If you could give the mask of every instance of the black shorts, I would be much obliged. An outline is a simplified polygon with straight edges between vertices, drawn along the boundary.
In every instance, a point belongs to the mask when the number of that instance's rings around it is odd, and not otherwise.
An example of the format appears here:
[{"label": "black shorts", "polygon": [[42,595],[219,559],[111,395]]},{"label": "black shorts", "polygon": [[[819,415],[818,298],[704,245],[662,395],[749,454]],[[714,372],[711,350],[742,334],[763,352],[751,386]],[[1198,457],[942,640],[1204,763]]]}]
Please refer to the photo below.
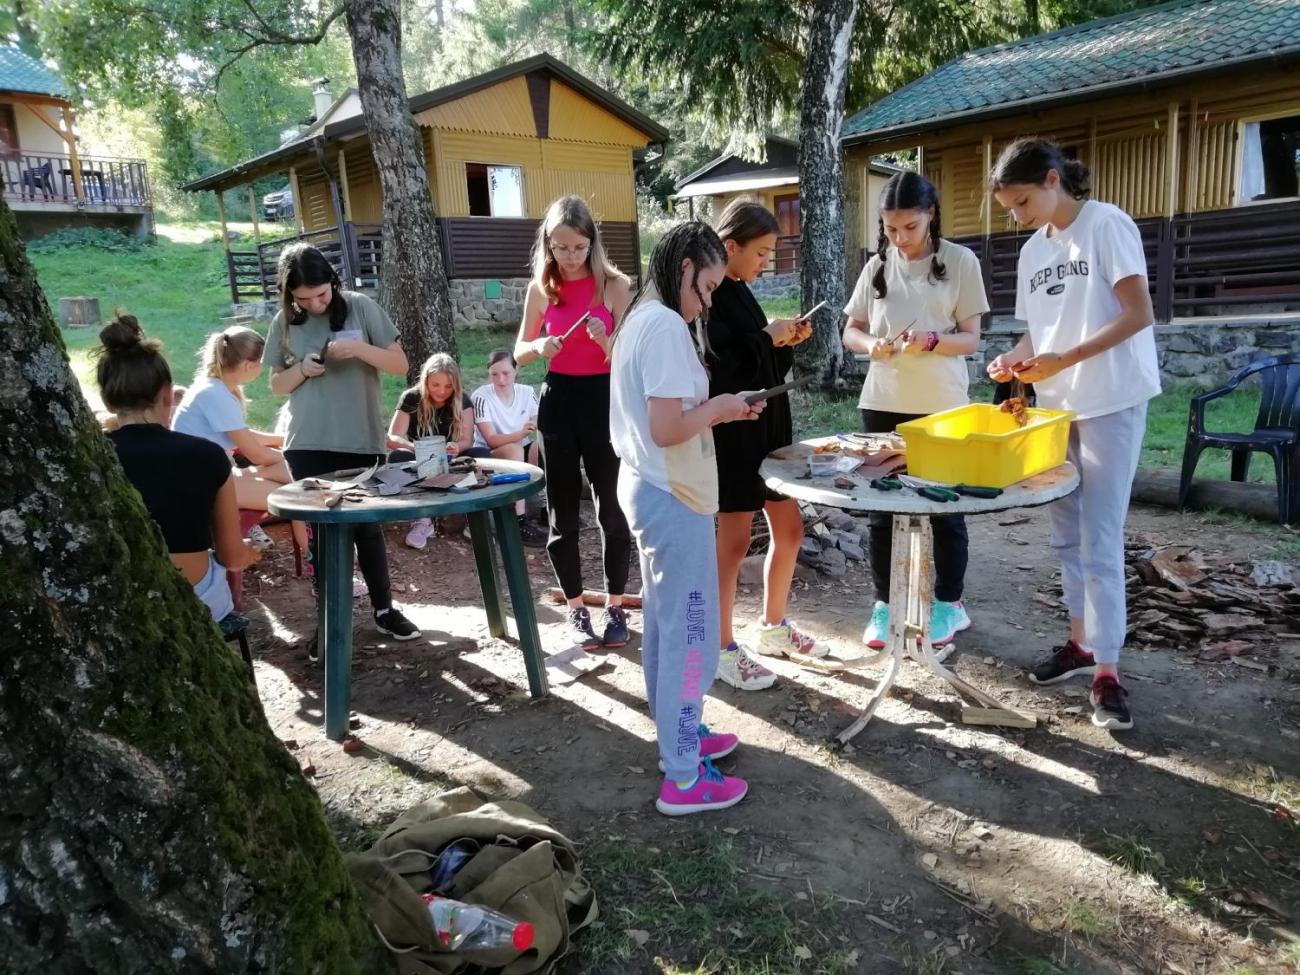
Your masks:
[{"label": "black shorts", "polygon": [[731,476],[719,479],[719,513],[737,513],[761,511],[768,502],[789,500],[785,496],[768,488],[761,477],[756,473],[750,477],[738,476]]}]

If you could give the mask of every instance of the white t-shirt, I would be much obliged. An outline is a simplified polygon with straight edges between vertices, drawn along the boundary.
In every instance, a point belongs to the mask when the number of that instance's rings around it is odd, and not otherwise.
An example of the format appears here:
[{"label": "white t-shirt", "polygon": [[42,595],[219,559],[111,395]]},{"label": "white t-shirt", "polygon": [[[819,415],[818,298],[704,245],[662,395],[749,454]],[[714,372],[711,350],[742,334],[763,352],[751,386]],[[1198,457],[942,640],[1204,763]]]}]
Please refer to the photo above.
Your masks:
[{"label": "white t-shirt", "polygon": [[519,383],[514,383],[512,398],[506,403],[497,394],[494,386],[490,382],[477,388],[471,396],[475,417],[474,446],[489,447],[478,428],[479,423],[491,422],[495,434],[509,434],[521,430],[537,412],[537,399],[531,386]]},{"label": "white t-shirt", "polygon": [[615,342],[611,365],[611,396],[610,427],[612,446],[624,464],[647,482],[669,493],[698,514],[713,515],[718,511],[718,481],[712,431],[708,429],[688,441],[667,448],[656,445],[649,430],[648,398],[681,399],[684,409],[692,409],[709,399],[709,382],[687,324],[681,316],[655,299],[646,299],[630,312]]},{"label": "white t-shirt", "polygon": [[221,380],[213,377],[204,377],[197,380],[188,388],[176,410],[172,426],[174,431],[204,438],[222,447],[230,454],[236,448],[228,433],[248,427],[242,402]]},{"label": "white t-shirt", "polygon": [[[931,279],[933,255],[908,262],[897,248],[890,247],[885,265],[886,295],[882,300],[875,297],[872,281],[882,261],[874,254],[861,273],[844,313],[867,324],[869,334],[876,338],[891,338],[907,328],[920,332],[952,333],[958,322],[989,311],[979,260],[970,249],[941,239],[937,255],[946,269],[943,280]],[[965,357],[930,353],[903,355],[900,341],[892,358],[870,362],[859,401],[859,408],[908,414],[928,414],[968,404],[968,372]]]},{"label": "white t-shirt", "polygon": [[[1113,287],[1122,279],[1136,275],[1147,281],[1147,268],[1138,227],[1126,213],[1107,202],[1087,201],[1069,227],[1050,237],[1040,228],[1020,249],[1015,317],[1027,322],[1034,353],[1064,353],[1082,343],[1122,312]],[[1079,420],[1106,415],[1143,403],[1161,392],[1154,328],[1148,327],[1118,345],[1034,384],[1040,406],[1075,411]]]}]

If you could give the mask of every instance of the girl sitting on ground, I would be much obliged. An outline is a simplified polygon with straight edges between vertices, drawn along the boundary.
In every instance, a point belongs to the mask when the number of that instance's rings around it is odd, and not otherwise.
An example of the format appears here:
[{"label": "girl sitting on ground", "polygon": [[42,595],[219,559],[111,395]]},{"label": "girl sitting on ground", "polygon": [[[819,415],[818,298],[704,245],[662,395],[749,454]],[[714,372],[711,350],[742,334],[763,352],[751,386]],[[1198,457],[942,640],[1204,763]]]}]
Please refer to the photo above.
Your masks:
[{"label": "girl sitting on ground", "polygon": [[127,478],[135,487],[161,531],[171,559],[217,622],[235,611],[225,571],[244,569],[256,561],[260,553],[240,537],[235,485],[228,456],[214,443],[167,428],[174,402],[171,372],[156,340],[148,340],[135,317],[118,313],[101,332],[95,373],[104,403],[117,416],[117,428],[108,433]]},{"label": "girl sitting on ground", "polygon": [[[511,349],[497,348],[489,354],[489,382],[476,389],[471,397],[475,422],[474,445],[488,450],[494,458],[537,464],[537,444],[533,438],[536,432],[538,405],[532,386],[516,383],[517,364]],[[516,506],[524,545],[540,547],[546,544],[547,532],[526,517],[524,503],[521,499]]]},{"label": "girl sitting on ground", "polygon": [[[266,512],[270,493],[293,479],[281,451],[284,439],[278,435],[249,429],[245,415],[246,403],[242,387],[260,376],[265,339],[251,328],[235,326],[209,336],[199,354],[199,365],[192,383],[182,398],[173,416],[172,428],[179,432],[201,437],[222,447],[233,460],[237,506],[241,509]],[[270,539],[260,526],[255,526],[248,537],[257,545],[270,548]],[[306,546],[305,526],[295,522],[294,531],[302,548]]]},{"label": "girl sitting on ground", "polygon": [[[459,367],[453,358],[445,353],[436,353],[427,359],[421,370],[419,384],[403,392],[389,425],[390,463],[405,463],[415,458],[413,441],[433,437],[444,437],[449,460],[461,456],[490,457],[489,449],[474,447],[475,413],[469,397],[464,394]],[[405,538],[405,545],[423,551],[434,529],[431,518],[422,518],[413,522]]]}]

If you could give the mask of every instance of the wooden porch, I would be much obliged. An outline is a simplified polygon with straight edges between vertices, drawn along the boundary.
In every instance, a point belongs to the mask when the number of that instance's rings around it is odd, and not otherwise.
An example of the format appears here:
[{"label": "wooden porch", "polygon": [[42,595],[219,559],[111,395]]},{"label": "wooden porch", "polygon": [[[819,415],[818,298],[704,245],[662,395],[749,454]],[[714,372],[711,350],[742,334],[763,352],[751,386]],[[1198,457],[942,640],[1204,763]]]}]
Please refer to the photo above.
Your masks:
[{"label": "wooden porch", "polygon": [[50,206],[150,207],[152,202],[147,167],[145,160],[114,157],[19,151],[0,156],[0,175],[5,200],[15,209],[38,209]]},{"label": "wooden porch", "polygon": [[[1250,306],[1272,312],[1300,312],[1300,202],[1287,202],[1136,220],[1142,236],[1156,321],[1167,322],[1182,318],[1217,317],[1253,310]],[[1015,314],[1016,266],[1020,249],[1031,232],[1017,231],[950,238],[974,251],[979,256],[993,317],[1009,317]],[[872,253],[864,249],[861,253],[863,267]]]}]

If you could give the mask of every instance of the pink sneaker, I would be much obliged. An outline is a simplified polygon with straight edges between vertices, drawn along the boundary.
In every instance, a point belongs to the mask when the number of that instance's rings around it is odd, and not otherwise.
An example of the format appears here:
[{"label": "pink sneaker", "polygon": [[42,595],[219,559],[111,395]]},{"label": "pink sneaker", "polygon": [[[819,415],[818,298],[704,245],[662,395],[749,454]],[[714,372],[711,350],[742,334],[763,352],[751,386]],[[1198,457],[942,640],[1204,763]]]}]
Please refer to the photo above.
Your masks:
[{"label": "pink sneaker", "polygon": [[[737,735],[726,733],[713,733],[706,724],[700,724],[698,728],[699,746],[699,755],[701,760],[721,758],[730,755],[740,743]],[[661,758],[658,766],[661,773],[667,771]]]},{"label": "pink sneaker", "polygon": [[706,758],[699,764],[697,781],[689,788],[681,789],[672,781],[664,779],[655,807],[664,815],[681,816],[701,812],[729,808],[743,799],[749,789],[746,781],[740,778],[727,776],[715,769],[710,760]]},{"label": "pink sneaker", "polygon": [[434,526],[430,518],[422,518],[414,521],[405,537],[405,544],[410,548],[417,550],[425,549],[428,539],[434,534]]}]

